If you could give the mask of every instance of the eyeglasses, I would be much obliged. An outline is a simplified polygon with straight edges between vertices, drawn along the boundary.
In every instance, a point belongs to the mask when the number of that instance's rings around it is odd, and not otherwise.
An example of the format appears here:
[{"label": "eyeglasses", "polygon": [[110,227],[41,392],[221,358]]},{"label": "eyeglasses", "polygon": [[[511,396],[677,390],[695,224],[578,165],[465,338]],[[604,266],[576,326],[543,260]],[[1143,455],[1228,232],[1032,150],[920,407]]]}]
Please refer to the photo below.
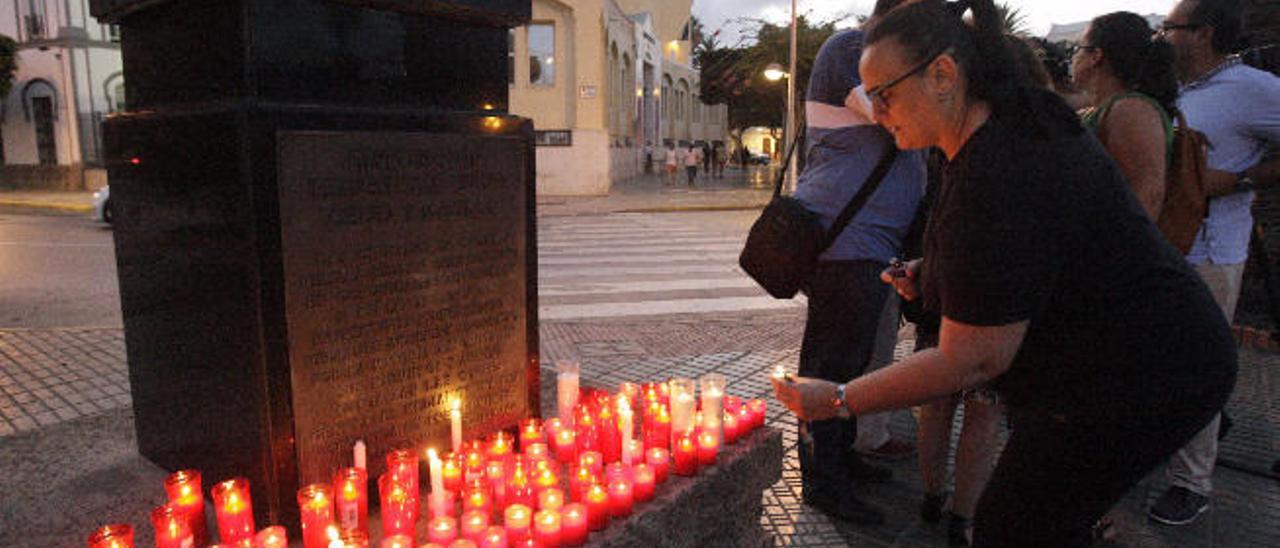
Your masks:
[{"label": "eyeglasses", "polygon": [[900,83],[924,70],[944,54],[948,54],[952,52],[952,48],[947,48],[915,66],[907,72],[896,78],[868,90],[866,94],[868,98],[874,106],[882,110],[888,110],[889,106],[888,100],[883,94],[888,91]]},{"label": "eyeglasses", "polygon": [[1206,25],[1193,23],[1173,23],[1165,22],[1159,26],[1156,32],[1156,36],[1165,36],[1176,30],[1195,30],[1203,27]]}]

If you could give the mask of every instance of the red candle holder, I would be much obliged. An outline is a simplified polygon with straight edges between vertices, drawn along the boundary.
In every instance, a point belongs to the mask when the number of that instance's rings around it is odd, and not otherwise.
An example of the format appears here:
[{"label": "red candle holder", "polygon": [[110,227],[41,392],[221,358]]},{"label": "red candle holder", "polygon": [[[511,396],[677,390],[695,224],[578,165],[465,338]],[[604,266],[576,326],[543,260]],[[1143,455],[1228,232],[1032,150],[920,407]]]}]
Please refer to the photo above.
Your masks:
[{"label": "red candle holder", "polygon": [[510,541],[521,541],[532,537],[532,511],[529,507],[522,504],[513,504],[504,511],[504,526]]},{"label": "red candle holder", "polygon": [[444,516],[434,518],[429,522],[428,529],[428,538],[429,542],[437,543],[443,545],[447,545],[459,537],[459,533],[457,520],[451,517]]},{"label": "red candle holder", "polygon": [[718,437],[715,431],[707,429],[699,430],[697,437],[697,459],[700,466],[708,466],[714,464],[717,458],[720,446]]},{"label": "red candle holder", "polygon": [[451,453],[442,459],[441,468],[441,475],[443,483],[444,490],[454,493],[460,492],[464,483],[462,456],[454,453]]},{"label": "red candle holder", "polygon": [[608,487],[609,513],[611,517],[615,518],[624,517],[630,515],[634,501],[634,486],[632,480],[628,477],[621,477],[610,482]]},{"label": "red candle holder", "polygon": [[525,472],[523,466],[517,465],[508,481],[506,502],[508,505],[515,504],[519,504],[531,507],[535,505],[535,487]]},{"label": "red candle holder", "polygon": [[542,428],[539,420],[535,418],[530,418],[521,422],[520,431],[520,446],[522,450],[526,450],[531,444],[540,443],[545,443],[546,439],[546,435]]},{"label": "red candle holder", "polygon": [[465,539],[478,543],[481,541],[490,524],[490,514],[484,512],[479,510],[472,510],[463,513],[460,522],[460,536]]},{"label": "red candle holder", "polygon": [[254,522],[249,480],[245,478],[235,478],[218,483],[212,488],[211,493],[214,503],[220,539],[225,544],[235,543],[244,540],[252,540],[256,531]]},{"label": "red candle holder", "polygon": [[333,484],[334,494],[336,500],[335,511],[336,523],[339,529],[357,529],[368,533],[368,500],[367,471],[360,468],[350,467],[341,469],[334,474]]},{"label": "red candle holder", "polygon": [[408,486],[401,483],[401,478],[388,472],[379,477],[378,482],[381,503],[380,510],[384,535],[404,534],[412,535],[415,533],[419,507],[416,493]]},{"label": "red candle holder", "polygon": [[489,527],[479,544],[479,548],[508,548],[509,544],[509,539],[505,528],[503,527],[494,525]]},{"label": "red candle holder", "polygon": [[644,428],[643,437],[646,449],[658,447],[661,448],[669,448],[670,444],[672,423],[668,408],[664,405],[660,404],[656,409],[653,414],[646,418],[643,428]]},{"label": "red candle holder", "polygon": [[653,467],[644,463],[635,466],[632,472],[634,479],[634,498],[636,502],[646,502],[653,498],[656,491],[656,474]]},{"label": "red candle holder", "polygon": [[169,503],[175,506],[185,517],[190,528],[197,546],[207,546],[210,542],[210,537],[205,518],[205,510],[200,471],[194,470],[179,470],[166,477],[164,484]]},{"label": "red candle holder", "polygon": [[606,467],[604,477],[607,483],[619,479],[632,479],[632,471],[633,467],[625,465],[621,463],[612,463]]},{"label": "red candle holder", "polygon": [[150,518],[155,532],[155,540],[157,548],[191,548],[195,545],[194,536],[188,523],[188,518],[177,507],[171,504],[166,504],[154,508],[150,514]]},{"label": "red candle holder", "polygon": [[598,484],[594,484],[586,489],[583,498],[587,511],[589,529],[592,531],[599,531],[604,529],[608,522],[610,510],[609,507],[609,496],[607,490],[602,486]]},{"label": "red candle holder", "polygon": [[411,490],[415,501],[420,493],[419,458],[415,452],[407,450],[394,450],[386,454],[387,474],[397,479],[396,480],[403,488]]},{"label": "red candle holder", "polygon": [[263,529],[258,532],[253,543],[253,548],[288,548],[288,542],[287,531],[284,526],[275,525]]},{"label": "red candle holder", "polygon": [[554,450],[556,459],[560,462],[567,464],[573,462],[577,455],[577,451],[576,434],[574,430],[565,428],[557,431],[554,440]]},{"label": "red candle holder", "polygon": [[[379,548],[415,548],[414,538],[408,535],[398,534],[389,536],[383,539],[379,545]],[[444,546],[444,544],[439,545]]]},{"label": "red candle holder", "polygon": [[547,487],[538,492],[538,499],[537,508],[541,510],[561,510],[565,503],[564,493],[561,489],[554,487]]},{"label": "red candle holder", "polygon": [[739,420],[735,411],[730,411],[726,406],[723,422],[725,441],[726,445],[735,443],[739,437]]},{"label": "red candle holder", "polygon": [[544,548],[556,548],[560,546],[561,542],[561,538],[562,520],[559,512],[555,510],[541,510],[536,513],[534,517],[534,522],[533,539],[540,546]]},{"label": "red candle holder", "polygon": [[475,449],[471,449],[466,452],[463,457],[464,477],[464,482],[469,483],[477,479],[484,479],[485,475],[485,468],[487,461],[483,452]]},{"label": "red candle holder", "polygon": [[679,436],[673,448],[672,453],[674,463],[673,470],[673,474],[684,476],[691,476],[697,473],[698,464],[696,445],[691,434],[685,433]]},{"label": "red candle holder", "polygon": [[578,460],[578,466],[582,468],[587,468],[595,475],[599,475],[603,472],[605,461],[602,453],[593,451],[581,453]]},{"label": "red candle holder", "polygon": [[578,546],[584,544],[588,538],[589,528],[588,510],[584,504],[578,503],[573,503],[565,506],[561,513],[561,546]]},{"label": "red candle holder", "polygon": [[486,466],[486,476],[491,495],[495,505],[499,508],[503,508],[507,505],[506,490],[506,473],[505,464],[501,461],[490,461]]},{"label": "red candle holder", "polygon": [[746,404],[751,414],[752,420],[752,424],[751,431],[764,425],[767,412],[767,403],[761,399],[753,399]]},{"label": "red candle holder", "polygon": [[487,449],[487,453],[491,459],[504,457],[513,453],[514,441],[510,433],[503,431],[499,431],[494,434]]},{"label": "red candle holder", "polygon": [[370,542],[368,533],[357,529],[343,530],[338,532],[336,541],[331,541],[329,548],[336,548],[340,546],[342,548],[369,548]]},{"label": "red candle holder", "polygon": [[539,461],[550,460],[552,457],[548,444],[544,442],[535,442],[525,446],[523,454],[531,461],[535,462]]},{"label": "red candle holder", "polygon": [[670,461],[670,453],[667,449],[659,448],[651,448],[646,453],[646,463],[653,468],[655,479],[655,484],[662,484],[667,480]]},{"label": "red candle holder", "polygon": [[334,499],[331,485],[318,483],[307,485],[299,490],[296,497],[300,512],[300,518],[304,548],[327,548],[330,541],[328,537],[328,529],[335,524],[334,513]]},{"label": "red candle holder", "polygon": [[134,534],[132,526],[127,524],[110,524],[101,527],[93,532],[87,539],[88,548],[133,548],[133,538]]},{"label": "red candle holder", "polygon": [[560,484],[558,475],[556,472],[558,466],[548,461],[536,461],[534,464],[534,472],[533,483],[538,488],[544,488],[555,487]]},{"label": "red candle holder", "polygon": [[574,467],[569,480],[570,494],[572,500],[580,502],[582,501],[587,489],[592,485],[599,483],[602,479],[599,475],[592,473],[589,468],[581,467]]},{"label": "red candle holder", "polygon": [[622,439],[615,415],[610,405],[604,405],[599,411],[597,425],[597,433],[599,440],[599,447],[605,462],[616,462],[621,459],[621,447]]},{"label": "red candle holder", "polygon": [[493,514],[494,502],[485,483],[480,481],[472,483],[464,492],[463,503],[463,512],[476,511],[482,513],[486,516],[490,516]]},{"label": "red candle holder", "polygon": [[738,440],[749,434],[755,427],[753,414],[748,405],[742,405],[736,412],[738,424]]}]

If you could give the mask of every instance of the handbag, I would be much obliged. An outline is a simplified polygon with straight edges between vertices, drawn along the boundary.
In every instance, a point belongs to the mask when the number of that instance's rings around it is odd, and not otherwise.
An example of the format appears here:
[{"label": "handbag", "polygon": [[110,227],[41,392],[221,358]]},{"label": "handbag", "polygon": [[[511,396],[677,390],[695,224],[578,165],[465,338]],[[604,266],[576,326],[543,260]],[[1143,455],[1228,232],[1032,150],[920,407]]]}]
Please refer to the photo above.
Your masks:
[{"label": "handbag", "polygon": [[[816,267],[818,256],[829,247],[875,191],[891,167],[899,151],[891,141],[865,183],[841,212],[829,230],[823,227],[819,216],[793,197],[781,194],[785,168],[777,177],[772,199],[752,226],[739,259],[740,267],[772,296],[779,299],[791,299],[798,293]],[[789,166],[798,138],[787,153],[785,165]]]},{"label": "handbag", "polygon": [[1172,157],[1167,176],[1167,185],[1163,205],[1156,223],[1162,233],[1184,255],[1189,252],[1208,212],[1209,198],[1229,193],[1231,190],[1209,188],[1207,184],[1206,151],[1208,146],[1206,137],[1200,132],[1188,127],[1182,114],[1177,112],[1172,152]]}]

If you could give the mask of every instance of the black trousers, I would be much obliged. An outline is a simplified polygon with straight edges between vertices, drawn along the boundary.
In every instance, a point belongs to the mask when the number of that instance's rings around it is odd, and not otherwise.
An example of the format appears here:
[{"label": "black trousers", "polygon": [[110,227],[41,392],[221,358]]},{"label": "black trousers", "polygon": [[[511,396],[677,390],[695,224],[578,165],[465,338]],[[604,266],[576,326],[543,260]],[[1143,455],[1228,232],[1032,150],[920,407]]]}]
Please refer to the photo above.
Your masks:
[{"label": "black trousers", "polygon": [[1077,547],[1090,546],[1092,526],[1139,481],[1199,432],[1224,407],[1234,382],[1234,373],[1228,381],[1216,382],[1185,395],[1169,398],[1167,405],[1154,407],[1131,405],[1125,410],[1090,419],[1074,419],[1026,414],[1011,408],[1010,419],[1013,430],[975,512],[974,547]]},{"label": "black trousers", "polygon": [[[799,370],[800,375],[844,383],[862,374],[868,365],[874,345],[878,323],[889,289],[878,277],[887,264],[876,261],[859,260],[819,262],[805,290],[808,301],[808,314],[801,348]],[[800,465],[806,488],[830,489],[833,494],[848,490],[849,480],[846,468],[856,434],[856,421],[839,419],[801,423]]]}]

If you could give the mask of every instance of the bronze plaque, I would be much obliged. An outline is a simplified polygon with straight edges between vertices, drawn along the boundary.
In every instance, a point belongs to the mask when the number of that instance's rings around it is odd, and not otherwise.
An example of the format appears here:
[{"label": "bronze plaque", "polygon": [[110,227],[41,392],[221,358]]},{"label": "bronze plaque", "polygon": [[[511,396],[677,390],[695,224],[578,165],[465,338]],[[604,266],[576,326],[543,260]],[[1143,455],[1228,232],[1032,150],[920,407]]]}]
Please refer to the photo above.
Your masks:
[{"label": "bronze plaque", "polygon": [[526,202],[526,150],[519,138],[457,134],[303,131],[278,133],[280,213],[292,398],[300,485],[329,480],[334,469],[350,464],[352,442],[361,438],[369,445],[371,474],[381,469],[373,460],[391,449],[433,447],[449,451],[449,400],[461,397],[466,437],[513,425],[533,412],[527,387],[527,220],[533,209]]}]

